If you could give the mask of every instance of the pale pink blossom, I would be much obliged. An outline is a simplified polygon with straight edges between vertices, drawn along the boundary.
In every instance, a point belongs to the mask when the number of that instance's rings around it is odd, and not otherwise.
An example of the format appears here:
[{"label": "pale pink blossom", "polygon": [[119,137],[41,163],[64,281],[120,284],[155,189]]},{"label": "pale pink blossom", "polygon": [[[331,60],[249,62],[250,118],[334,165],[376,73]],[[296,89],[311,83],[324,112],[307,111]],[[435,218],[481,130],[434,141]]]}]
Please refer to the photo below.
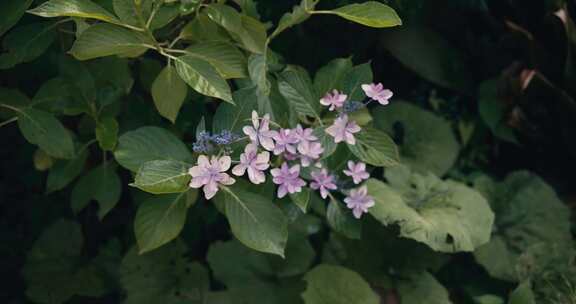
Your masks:
[{"label": "pale pink blossom", "polygon": [[295,154],[296,153],[296,149],[294,145],[298,143],[298,141],[294,135],[291,129],[281,129],[274,135],[275,145],[273,151],[274,155],[279,155],[284,152]]},{"label": "pale pink blossom", "polygon": [[365,84],[361,85],[361,86],[367,97],[368,97],[379,102],[379,103],[383,105],[387,105],[389,103],[389,99],[392,98],[393,94],[392,90],[384,89],[382,84],[380,83],[376,84],[372,83],[373,84]]},{"label": "pale pink blossom", "polygon": [[324,200],[328,195],[330,190],[335,190],[338,188],[334,182],[334,175],[329,175],[326,169],[321,170],[315,171],[311,173],[312,181],[310,184],[310,187],[315,190],[320,190],[320,195]]},{"label": "pale pink blossom", "polygon": [[360,183],[364,180],[369,178],[370,176],[368,172],[366,170],[366,164],[362,162],[355,163],[352,161],[348,161],[347,166],[348,164],[348,170],[343,170],[344,174],[347,176],[352,177],[354,184],[358,184]]},{"label": "pale pink blossom", "polygon": [[285,161],[280,168],[275,168],[270,171],[273,177],[273,182],[278,185],[279,185],[277,195],[278,198],[281,198],[285,196],[289,193],[296,193],[302,191],[302,187],[306,185],[305,181],[299,177],[300,171],[300,165],[295,165],[290,168]]},{"label": "pale pink blossom", "polygon": [[250,144],[245,147],[244,153],[240,155],[240,163],[232,169],[232,173],[237,176],[242,176],[247,172],[250,181],[255,184],[259,184],[265,182],[266,178],[263,171],[269,168],[270,153],[265,151],[258,154],[257,146]]},{"label": "pale pink blossom", "polygon": [[349,209],[352,209],[353,214],[357,219],[361,218],[363,213],[367,213],[369,208],[374,206],[375,203],[372,197],[367,195],[367,187],[363,185],[361,188],[355,189],[350,190],[349,194],[344,200],[344,201]]},{"label": "pale pink blossom", "polygon": [[313,161],[318,159],[324,151],[324,149],[321,144],[322,143],[310,141],[303,141],[298,146],[298,152],[300,153],[301,163],[303,167],[308,167]]},{"label": "pale pink blossom", "polygon": [[210,199],[219,191],[219,185],[232,185],[236,181],[225,172],[231,167],[231,158],[228,156],[219,157],[214,156],[209,160],[207,156],[203,155],[199,155],[197,163],[198,165],[193,167],[189,170],[189,174],[193,177],[189,185],[192,188],[199,188],[203,187],[203,189],[206,199]]},{"label": "pale pink blossom", "polygon": [[331,95],[329,91],[324,97],[320,99],[320,103],[325,106],[330,106],[328,111],[333,111],[337,108],[338,108],[342,107],[348,96],[344,94],[342,94],[337,90],[333,90]]},{"label": "pale pink blossom", "polygon": [[292,129],[292,131],[294,138],[296,138],[299,144],[305,142],[315,141],[319,139],[314,135],[313,134],[314,130],[311,128],[303,128],[299,123],[296,128]]},{"label": "pale pink blossom", "polygon": [[252,111],[252,122],[253,126],[244,126],[242,130],[250,139],[253,144],[260,145],[266,150],[271,151],[274,149],[274,143],[273,138],[277,132],[269,129],[270,114],[265,114],[261,119],[256,111]]},{"label": "pale pink blossom", "polygon": [[335,143],[338,143],[344,141],[349,144],[354,145],[356,142],[354,134],[360,132],[361,128],[353,121],[349,121],[347,115],[342,115],[336,118],[334,122],[330,127],[326,128],[325,132],[335,138],[334,139]]}]

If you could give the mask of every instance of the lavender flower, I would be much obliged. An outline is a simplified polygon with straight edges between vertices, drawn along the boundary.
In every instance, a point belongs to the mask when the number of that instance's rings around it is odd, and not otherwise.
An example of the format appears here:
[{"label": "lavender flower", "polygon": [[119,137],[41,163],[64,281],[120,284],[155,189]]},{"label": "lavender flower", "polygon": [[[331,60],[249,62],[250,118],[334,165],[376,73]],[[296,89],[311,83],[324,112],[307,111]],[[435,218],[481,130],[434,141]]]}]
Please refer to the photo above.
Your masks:
[{"label": "lavender flower", "polygon": [[269,125],[270,115],[266,113],[261,119],[258,115],[256,111],[252,111],[252,122],[253,126],[247,126],[243,127],[243,132],[249,137],[252,142],[257,145],[261,145],[265,150],[272,151],[274,148],[274,143],[273,138],[277,132],[269,129]]},{"label": "lavender flower", "polygon": [[192,188],[199,188],[203,187],[203,189],[206,199],[211,199],[219,191],[219,184],[224,185],[232,185],[236,181],[225,172],[231,167],[231,158],[228,156],[219,157],[213,156],[210,161],[206,155],[199,155],[197,163],[198,165],[193,167],[188,171],[192,178],[189,186]]},{"label": "lavender flower", "polygon": [[328,196],[330,190],[336,190],[337,188],[334,177],[333,175],[329,175],[326,169],[321,170],[312,172],[311,176],[313,180],[310,184],[310,187],[315,190],[320,190],[321,197],[324,199]]},{"label": "lavender flower", "polygon": [[275,168],[270,171],[273,177],[273,182],[278,185],[279,185],[278,190],[277,197],[281,198],[285,196],[289,193],[294,193],[301,192],[302,187],[306,185],[305,181],[299,177],[300,169],[300,165],[295,165],[289,168],[288,164],[285,161],[280,168]]},{"label": "lavender flower", "polygon": [[263,171],[269,168],[270,152],[263,152],[258,154],[257,148],[258,147],[252,144],[248,144],[245,148],[244,153],[240,155],[240,164],[236,165],[232,170],[232,173],[237,176],[243,176],[247,170],[249,180],[255,184],[259,184],[265,182],[266,178]]},{"label": "lavender flower", "polygon": [[368,172],[366,172],[366,164],[362,162],[355,163],[352,161],[348,161],[347,166],[348,164],[348,170],[343,170],[343,173],[347,176],[352,177],[354,184],[358,184],[362,182],[364,180],[369,178],[370,176]]},{"label": "lavender flower", "polygon": [[238,135],[228,130],[223,130],[221,133],[213,135],[211,139],[215,144],[220,145],[228,145],[232,143],[238,139],[239,137]]},{"label": "lavender flower", "polygon": [[342,107],[348,96],[344,94],[342,94],[337,90],[333,90],[331,95],[329,91],[320,101],[321,104],[326,106],[330,106],[328,111],[333,111],[337,108],[338,108]]},{"label": "lavender flower", "polygon": [[292,130],[293,137],[297,139],[298,143],[300,143],[314,141],[318,140],[318,138],[314,135],[313,134],[314,130],[310,128],[303,128],[299,123],[296,128]]},{"label": "lavender flower", "polygon": [[298,141],[290,129],[281,129],[274,135],[274,139],[276,143],[273,149],[274,155],[279,155],[285,151],[289,153],[296,154],[296,149],[294,146]]},{"label": "lavender flower", "polygon": [[355,189],[350,190],[349,194],[344,200],[344,201],[349,209],[352,209],[353,214],[357,219],[361,218],[362,214],[368,212],[368,208],[372,207],[375,203],[372,197],[367,195],[367,186],[362,186],[361,188]]},{"label": "lavender flower", "polygon": [[338,143],[344,141],[349,144],[354,145],[356,142],[355,138],[353,134],[358,132],[362,129],[353,121],[349,121],[347,115],[342,115],[336,118],[332,126],[325,129],[325,132],[335,138],[334,139],[335,143]]},{"label": "lavender flower", "polygon": [[380,83],[376,84],[372,83],[373,84],[365,84],[361,85],[361,86],[367,97],[368,97],[379,102],[379,103],[383,105],[387,105],[389,103],[389,99],[392,98],[393,94],[392,90],[384,89],[382,84]]},{"label": "lavender flower", "polygon": [[301,163],[303,167],[307,167],[315,160],[319,158],[324,151],[324,149],[320,143],[318,142],[302,141],[298,146],[298,152],[300,153]]}]

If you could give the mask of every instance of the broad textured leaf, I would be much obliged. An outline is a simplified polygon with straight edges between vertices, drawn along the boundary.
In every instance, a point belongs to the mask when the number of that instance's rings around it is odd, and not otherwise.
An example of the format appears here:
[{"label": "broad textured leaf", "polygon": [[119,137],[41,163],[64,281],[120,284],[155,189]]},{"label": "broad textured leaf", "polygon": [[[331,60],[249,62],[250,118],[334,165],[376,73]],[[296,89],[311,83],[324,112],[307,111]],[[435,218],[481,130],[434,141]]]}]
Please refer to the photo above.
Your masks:
[{"label": "broad textured leaf", "polygon": [[395,26],[402,25],[402,21],[395,11],[390,7],[382,3],[374,1],[369,1],[359,4],[351,4],[329,11],[318,11],[315,13],[330,14],[334,14],[346,19],[366,26],[378,28],[392,27]]},{"label": "broad textured leaf", "polygon": [[176,71],[175,68],[169,65],[162,70],[152,85],[151,92],[156,108],[161,115],[170,120],[173,124],[175,122],[181,107],[186,98],[188,90],[186,83],[182,80]]},{"label": "broad textured leaf", "polygon": [[268,67],[267,56],[259,54],[252,54],[248,59],[248,73],[252,82],[256,86],[258,90],[257,94],[267,97],[269,97],[271,90],[271,83],[268,77]]},{"label": "broad textured leaf", "polygon": [[494,214],[481,194],[463,184],[449,180],[445,182],[430,174],[425,176],[409,172],[404,166],[391,169],[387,169],[386,176],[392,186],[371,178],[367,183],[368,193],[375,199],[375,206],[369,209],[369,213],[384,225],[398,224],[400,228],[400,235],[424,243],[436,251],[449,252],[471,251],[488,242],[494,220]]},{"label": "broad textured leaf", "polygon": [[190,152],[184,143],[174,135],[168,131],[157,127],[143,127],[136,130],[124,133],[119,139],[118,146],[114,153],[116,159],[120,165],[134,172],[138,171],[141,165],[148,161],[157,160],[172,160],[192,163],[193,159]]},{"label": "broad textured leaf", "polygon": [[85,60],[112,55],[141,54],[151,47],[148,39],[142,34],[116,25],[108,24],[95,24],[85,30],[75,42],[70,52],[77,60]]},{"label": "broad textured leaf", "polygon": [[478,112],[483,121],[497,138],[514,143],[518,143],[518,139],[517,139],[513,129],[507,124],[506,107],[507,107],[505,99],[499,89],[499,83],[498,79],[490,79],[481,83],[478,90]]},{"label": "broad textured leaf", "polygon": [[398,284],[398,291],[403,304],[420,304],[424,298],[427,304],[451,304],[452,302],[449,295],[448,290],[437,281],[434,276],[427,272],[420,272],[411,274],[410,274],[406,280],[401,280]]},{"label": "broad textured leaf", "polygon": [[243,53],[233,45],[229,43],[221,41],[205,41],[207,42],[198,43],[186,48],[186,54],[190,56],[196,57],[207,61],[214,66],[221,76],[227,79],[230,78],[243,78],[247,76],[246,67],[247,62]]},{"label": "broad textured leaf", "polygon": [[196,91],[201,94],[222,99],[223,100],[232,103],[232,99],[230,87],[220,75],[214,66],[212,66],[208,61],[189,55],[178,57],[178,58],[175,62],[176,69],[181,78],[191,87]]},{"label": "broad textured leaf", "polygon": [[338,146],[339,145],[334,142],[334,138],[325,131],[326,127],[318,127],[314,129],[314,136],[316,136],[321,144],[324,150],[322,154],[322,159],[325,159],[335,153]]},{"label": "broad textured leaf", "polygon": [[392,139],[385,133],[371,127],[364,127],[360,132],[355,134],[356,141],[355,145],[347,144],[350,151],[361,160],[374,166],[383,167],[388,167],[397,165],[399,162],[398,148]]},{"label": "broad textured leaf", "polygon": [[55,26],[53,22],[43,22],[41,23],[34,23],[21,26],[15,28],[7,34],[3,41],[3,46],[6,51],[5,53],[0,54],[0,69],[6,69],[11,68],[18,64],[32,61],[42,55],[50,46],[53,42],[56,36]]},{"label": "broad textured leaf", "polygon": [[231,227],[233,233],[239,241],[248,247],[258,251],[284,256],[284,249],[286,245],[288,234],[287,228],[288,220],[280,209],[274,205],[273,201],[258,194],[245,191],[238,183],[228,188],[216,198],[225,204],[225,213]]},{"label": "broad textured leaf", "polygon": [[97,124],[95,132],[97,140],[98,140],[100,148],[105,151],[113,151],[117,143],[118,135],[118,131],[119,127],[116,119],[112,117],[105,117],[100,120]]},{"label": "broad textured leaf", "polygon": [[185,223],[188,208],[185,193],[180,194],[164,195],[154,197],[145,201],[139,206],[134,222],[134,230],[140,254],[153,250],[175,239],[180,233]]},{"label": "broad textured leaf", "polygon": [[88,150],[86,149],[78,154],[75,158],[68,160],[62,160],[56,161],[54,165],[50,170],[48,174],[46,185],[46,192],[48,193],[59,190],[63,189],[69,184],[77,177],[78,177],[84,168],[88,155]]},{"label": "broad textured leaf", "polygon": [[251,125],[251,112],[258,109],[257,101],[255,97],[255,88],[251,87],[252,88],[245,88],[238,90],[233,93],[233,98],[235,105],[224,103],[221,104],[216,111],[213,121],[213,133],[219,133],[224,130],[228,130],[242,135],[242,126]]},{"label": "broad textured leaf", "polygon": [[0,4],[0,37],[18,22],[18,21],[24,14],[33,1],[34,0],[24,0],[20,1],[2,1]]},{"label": "broad textured leaf", "polygon": [[327,93],[335,89],[342,91],[344,90],[343,83],[345,78],[352,70],[353,66],[352,62],[350,58],[338,58],[332,60],[326,65],[320,68],[316,73],[314,79],[314,85],[316,92],[318,96],[323,96]]},{"label": "broad textured leaf", "polygon": [[108,212],[112,210],[119,201],[122,189],[120,179],[115,170],[115,166],[108,164],[103,164],[83,175],[73,188],[71,196],[71,202],[72,210],[76,213],[80,212],[83,209],[89,204],[91,200],[95,200],[99,203],[98,217],[102,220]]},{"label": "broad textured leaf", "polygon": [[289,66],[280,74],[279,88],[280,92],[294,110],[299,114],[309,116],[320,119],[320,104],[307,71],[300,67],[296,66]]},{"label": "broad textured leaf", "polygon": [[117,15],[122,22],[137,27],[144,28],[152,10],[153,0],[113,0],[113,5],[115,14]]},{"label": "broad textured leaf", "polygon": [[305,213],[307,212],[309,201],[310,203],[311,189],[309,188],[303,188],[301,192],[290,194],[289,193],[290,198],[294,204],[295,204]]},{"label": "broad textured leaf", "polygon": [[121,23],[114,15],[107,11],[105,9],[89,0],[50,0],[46,2],[28,12],[43,17],[60,17],[67,16],[72,17],[91,18],[113,23]]},{"label": "broad textured leaf", "polygon": [[190,176],[188,172],[190,165],[182,162],[171,160],[156,160],[152,161],[149,161],[143,164],[138,171],[133,186],[150,193],[157,194],[185,192],[189,188],[188,183],[190,180]]},{"label": "broad textured leaf", "polygon": [[[491,191],[483,190],[496,214],[495,231],[489,243],[477,249],[474,253],[476,259],[488,272],[492,276],[502,280],[518,282],[523,279],[524,273],[519,273],[523,266],[522,256],[535,247],[542,245],[546,246],[549,255],[559,248],[571,243],[570,224],[570,211],[548,184],[538,176],[525,171],[520,171],[509,174],[504,181],[497,184],[491,182]],[[528,268],[536,273],[546,261],[540,258],[529,262]]]},{"label": "broad textured leaf", "polygon": [[432,172],[436,175],[441,176],[445,174],[453,166],[457,159],[460,148],[454,133],[449,122],[434,114],[416,106],[406,102],[395,101],[395,103],[385,107],[378,107],[373,112],[375,126],[380,129],[386,132],[395,138],[399,138],[401,143],[400,147],[401,161],[416,171],[422,173]]},{"label": "broad textured leaf", "polygon": [[288,12],[283,15],[280,20],[275,30],[270,36],[270,38],[273,38],[282,32],[289,28],[305,21],[310,17],[309,11],[313,10],[319,0],[302,0],[300,4],[293,7],[292,12]]},{"label": "broad textured leaf", "polygon": [[473,85],[470,75],[472,75],[467,58],[458,49],[451,45],[435,32],[423,28],[403,27],[385,32],[382,41],[384,45],[398,60],[424,78],[439,85],[469,94]]},{"label": "broad textured leaf", "polygon": [[227,42],[232,41],[231,37],[226,33],[225,29],[221,28],[218,24],[211,20],[206,14],[202,13],[195,18],[184,27],[180,33],[180,37],[185,40],[196,42],[217,41],[222,41]]},{"label": "broad textured leaf", "polygon": [[536,301],[534,293],[532,289],[530,281],[526,281],[519,284],[517,288],[510,293],[509,298],[508,304],[536,304]]},{"label": "broad textured leaf", "polygon": [[305,275],[304,280],[308,283],[305,292],[301,294],[305,304],[347,304],[351,303],[360,304],[376,304],[380,303],[379,297],[370,287],[368,283],[356,272],[340,266],[324,265],[324,264],[316,267]]},{"label": "broad textured leaf", "polygon": [[340,201],[336,200],[331,200],[329,204],[327,209],[326,218],[330,227],[335,231],[351,239],[360,239],[362,230],[361,221],[353,217],[352,213],[348,210],[345,207]]},{"label": "broad textured leaf", "polygon": [[50,155],[56,158],[62,158],[69,159],[75,156],[73,140],[68,130],[50,113],[38,110],[27,108],[18,112],[18,125],[23,136],[31,143],[37,145]]},{"label": "broad textured leaf", "polygon": [[342,87],[344,93],[348,95],[348,99],[354,101],[359,101],[364,100],[365,96],[363,91],[360,85],[374,82],[373,81],[373,74],[372,69],[370,63],[365,63],[360,65],[355,66],[349,71],[345,75],[342,81],[343,82]]}]

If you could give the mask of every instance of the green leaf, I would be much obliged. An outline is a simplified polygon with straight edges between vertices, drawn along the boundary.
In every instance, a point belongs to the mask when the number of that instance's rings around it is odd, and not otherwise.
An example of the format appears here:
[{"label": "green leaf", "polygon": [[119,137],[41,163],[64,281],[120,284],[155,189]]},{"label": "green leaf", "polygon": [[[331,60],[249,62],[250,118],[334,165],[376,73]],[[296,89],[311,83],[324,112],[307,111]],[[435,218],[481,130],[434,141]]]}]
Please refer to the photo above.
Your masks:
[{"label": "green leaf", "polygon": [[111,117],[105,117],[100,120],[97,124],[95,132],[97,140],[98,140],[100,148],[105,151],[113,151],[117,143],[118,135],[118,130],[119,128],[118,123],[115,118]]},{"label": "green leaf", "polygon": [[292,12],[288,12],[283,15],[280,20],[278,25],[274,31],[270,36],[270,40],[279,34],[289,28],[305,21],[310,17],[309,11],[314,9],[319,0],[302,0],[300,4],[293,7]]},{"label": "green leaf", "polygon": [[279,89],[282,95],[294,109],[298,114],[313,117],[320,120],[320,104],[313,87],[311,79],[306,70],[301,67],[295,66],[289,66],[280,74]]},{"label": "green leaf", "polygon": [[234,40],[238,41],[245,49],[253,53],[261,54],[265,52],[266,46],[266,27],[259,21],[251,17],[239,13],[233,8],[229,6],[221,4],[209,4],[205,10],[210,19],[227,30]]},{"label": "green leaf", "polygon": [[399,164],[399,158],[397,146],[391,138],[385,133],[371,127],[364,127],[360,132],[355,134],[356,141],[355,145],[347,144],[350,151],[361,160],[374,166],[383,167],[389,167]]},{"label": "green leaf", "polygon": [[320,68],[316,73],[314,79],[314,85],[316,92],[319,96],[323,96],[327,93],[334,89],[342,91],[344,90],[343,82],[346,76],[350,74],[353,68],[352,62],[350,58],[338,58],[332,60],[326,65]]},{"label": "green leaf", "polygon": [[489,127],[491,131],[497,138],[513,143],[518,143],[518,139],[517,139],[513,129],[506,123],[506,102],[504,97],[500,96],[499,83],[498,79],[491,79],[485,81],[480,84],[478,96],[478,112],[484,123]]},{"label": "green leaf", "polygon": [[220,75],[216,69],[208,61],[192,56],[188,55],[186,56],[179,57],[175,61],[176,70],[182,79],[191,87],[200,94],[218,98],[233,103],[230,88],[226,81]]},{"label": "green leaf", "polygon": [[336,152],[337,147],[338,149],[338,144],[335,143],[333,137],[326,133],[326,127],[318,127],[314,129],[314,136],[316,136],[321,144],[324,150],[322,154],[322,159],[326,159],[327,158]]},{"label": "green leaf", "polygon": [[184,192],[189,188],[188,183],[190,180],[190,176],[188,172],[190,165],[182,162],[171,160],[155,160],[153,161],[149,161],[143,164],[138,171],[133,185],[144,191],[155,194],[176,193]]},{"label": "green leaf", "polygon": [[136,130],[124,133],[119,139],[118,146],[114,153],[115,157],[119,164],[125,168],[135,172],[146,162],[154,160],[171,160],[192,163],[193,159],[190,152],[184,143],[171,133],[163,129],[156,127],[143,127]]},{"label": "green leaf", "polygon": [[83,175],[73,188],[71,196],[71,202],[72,210],[76,213],[80,212],[83,209],[89,204],[91,200],[96,200],[99,205],[98,216],[101,221],[104,218],[106,214],[114,208],[119,201],[122,189],[120,179],[116,172],[114,165],[104,164]]},{"label": "green leaf", "polygon": [[473,85],[471,77],[472,73],[467,59],[461,51],[451,45],[435,32],[423,28],[407,27],[403,27],[383,33],[383,45],[403,64],[427,80],[447,88],[453,89],[466,94],[469,94]]},{"label": "green leaf", "polygon": [[175,239],[180,233],[186,221],[187,209],[188,209],[185,192],[180,194],[166,195],[157,196],[145,201],[139,206],[134,223],[134,230],[140,254],[153,250]]},{"label": "green leaf", "polygon": [[305,304],[347,304],[351,303],[360,304],[379,304],[380,300],[376,293],[372,290],[367,282],[357,273],[344,267],[328,265],[323,264],[316,267],[305,275],[304,279],[307,283],[307,289],[301,294]]},{"label": "green leaf", "polygon": [[532,290],[531,283],[530,281],[525,281],[520,283],[517,288],[510,293],[509,298],[508,304],[536,304],[535,296]]},{"label": "green leaf", "polygon": [[390,27],[402,25],[401,19],[393,9],[385,4],[374,1],[369,1],[359,4],[351,4],[329,11],[314,11],[311,13],[328,14],[334,14],[346,19],[369,27],[382,28]]},{"label": "green leaf", "polygon": [[185,100],[188,92],[187,85],[180,77],[174,68],[170,65],[167,65],[160,73],[152,85],[151,92],[156,108],[161,115],[170,120],[173,124],[175,122],[181,107]]},{"label": "green leaf", "polygon": [[386,226],[396,224],[400,226],[400,236],[424,243],[436,251],[449,252],[471,251],[488,242],[494,220],[494,215],[487,202],[481,194],[463,184],[449,180],[445,182],[430,174],[425,176],[409,172],[404,166],[386,170],[386,176],[392,186],[371,178],[367,181],[368,193],[375,199],[375,206],[369,209],[370,214]]},{"label": "green leaf", "polygon": [[402,304],[420,304],[424,298],[427,304],[452,304],[449,294],[445,287],[440,284],[435,278],[435,277],[428,272],[424,272],[411,273],[406,280],[401,280],[398,284],[398,292],[402,300]]},{"label": "green leaf", "polygon": [[187,55],[205,60],[214,66],[221,76],[227,79],[232,78],[243,78],[247,76],[246,69],[246,59],[243,53],[233,45],[227,42],[219,41],[208,41],[192,45],[185,50]]},{"label": "green leaf", "polygon": [[290,198],[294,204],[296,204],[305,214],[307,211],[309,202],[310,202],[311,189],[307,188],[303,188],[301,192],[289,194]]},{"label": "green leaf", "polygon": [[362,230],[361,221],[353,217],[351,213],[344,209],[342,203],[336,199],[332,199],[329,204],[327,210],[326,218],[329,225],[333,230],[351,239],[360,239]]},{"label": "green leaf", "polygon": [[113,6],[115,14],[119,17],[122,22],[137,27],[144,28],[152,10],[153,0],[113,0]]},{"label": "green leaf", "polygon": [[78,177],[84,168],[88,155],[88,151],[89,150],[85,149],[74,158],[70,160],[63,160],[57,161],[54,165],[50,170],[48,174],[46,185],[46,192],[48,193],[60,190],[65,188],[69,184],[77,177]]},{"label": "green leaf", "polygon": [[22,134],[28,142],[37,145],[48,154],[56,158],[61,158],[70,159],[75,156],[73,140],[69,132],[52,114],[43,111],[27,108],[18,112],[18,125]]},{"label": "green leaf", "polygon": [[288,220],[280,209],[274,205],[272,201],[260,195],[243,190],[238,183],[227,188],[217,197],[218,201],[224,202],[226,216],[230,224],[233,233],[239,241],[248,247],[258,251],[274,254],[284,257],[284,249],[286,245],[288,234],[287,228]]},{"label": "green leaf", "polygon": [[2,1],[0,4],[0,37],[16,24],[24,14],[33,1],[34,0],[25,0],[21,1]]},{"label": "green leaf", "polygon": [[217,109],[213,119],[213,133],[219,133],[224,130],[228,130],[240,134],[243,126],[251,124],[250,120],[252,111],[257,109],[257,101],[255,97],[255,90],[252,86],[251,88],[245,88],[235,91],[233,94],[234,105],[226,103],[222,103]]},{"label": "green leaf", "polygon": [[112,23],[121,23],[115,16],[96,4],[89,0],[50,0],[27,12],[43,17],[61,17],[66,16],[96,19]]},{"label": "green leaf", "polygon": [[218,24],[211,20],[206,14],[202,13],[195,18],[184,27],[180,33],[180,37],[185,40],[196,42],[219,41],[227,42],[231,41],[231,37],[227,34],[225,30],[218,26]]},{"label": "green leaf", "polygon": [[348,96],[348,100],[358,101],[364,99],[365,97],[363,90],[361,88],[361,84],[372,83],[373,81],[373,74],[372,69],[370,63],[365,63],[360,65],[354,66],[351,70],[347,72],[342,81],[343,82],[342,86],[343,90]]},{"label": "green leaf", "polygon": [[141,54],[151,47],[148,39],[142,34],[116,25],[108,24],[95,24],[86,29],[74,43],[70,52],[77,60],[85,60],[114,55]]},{"label": "green leaf", "polygon": [[0,69],[6,69],[11,68],[18,64],[32,61],[39,57],[48,49],[55,39],[56,35],[53,22],[43,22],[24,25],[15,28],[7,34],[3,41],[3,46],[6,51],[0,55]]},{"label": "green leaf", "polygon": [[402,145],[400,147],[400,151],[402,162],[417,172],[424,173],[430,172],[436,175],[441,176],[447,173],[457,160],[460,148],[454,133],[449,122],[442,118],[428,111],[409,103],[397,101],[395,103],[385,107],[378,107],[373,112],[374,118],[374,123],[376,127],[386,132],[395,138],[401,138]]}]

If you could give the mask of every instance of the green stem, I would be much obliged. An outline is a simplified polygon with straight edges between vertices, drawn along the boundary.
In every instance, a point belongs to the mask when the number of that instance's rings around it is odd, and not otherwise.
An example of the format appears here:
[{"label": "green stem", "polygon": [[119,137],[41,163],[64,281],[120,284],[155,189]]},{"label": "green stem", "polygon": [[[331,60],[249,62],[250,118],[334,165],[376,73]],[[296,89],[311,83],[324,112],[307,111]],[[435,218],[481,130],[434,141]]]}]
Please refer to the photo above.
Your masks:
[{"label": "green stem", "polygon": [[0,128],[4,126],[9,124],[18,120],[18,117],[14,117],[1,123],[0,124]]},{"label": "green stem", "polygon": [[22,113],[22,110],[16,107],[6,104],[0,103],[0,107],[3,107],[9,109],[18,113]]}]

